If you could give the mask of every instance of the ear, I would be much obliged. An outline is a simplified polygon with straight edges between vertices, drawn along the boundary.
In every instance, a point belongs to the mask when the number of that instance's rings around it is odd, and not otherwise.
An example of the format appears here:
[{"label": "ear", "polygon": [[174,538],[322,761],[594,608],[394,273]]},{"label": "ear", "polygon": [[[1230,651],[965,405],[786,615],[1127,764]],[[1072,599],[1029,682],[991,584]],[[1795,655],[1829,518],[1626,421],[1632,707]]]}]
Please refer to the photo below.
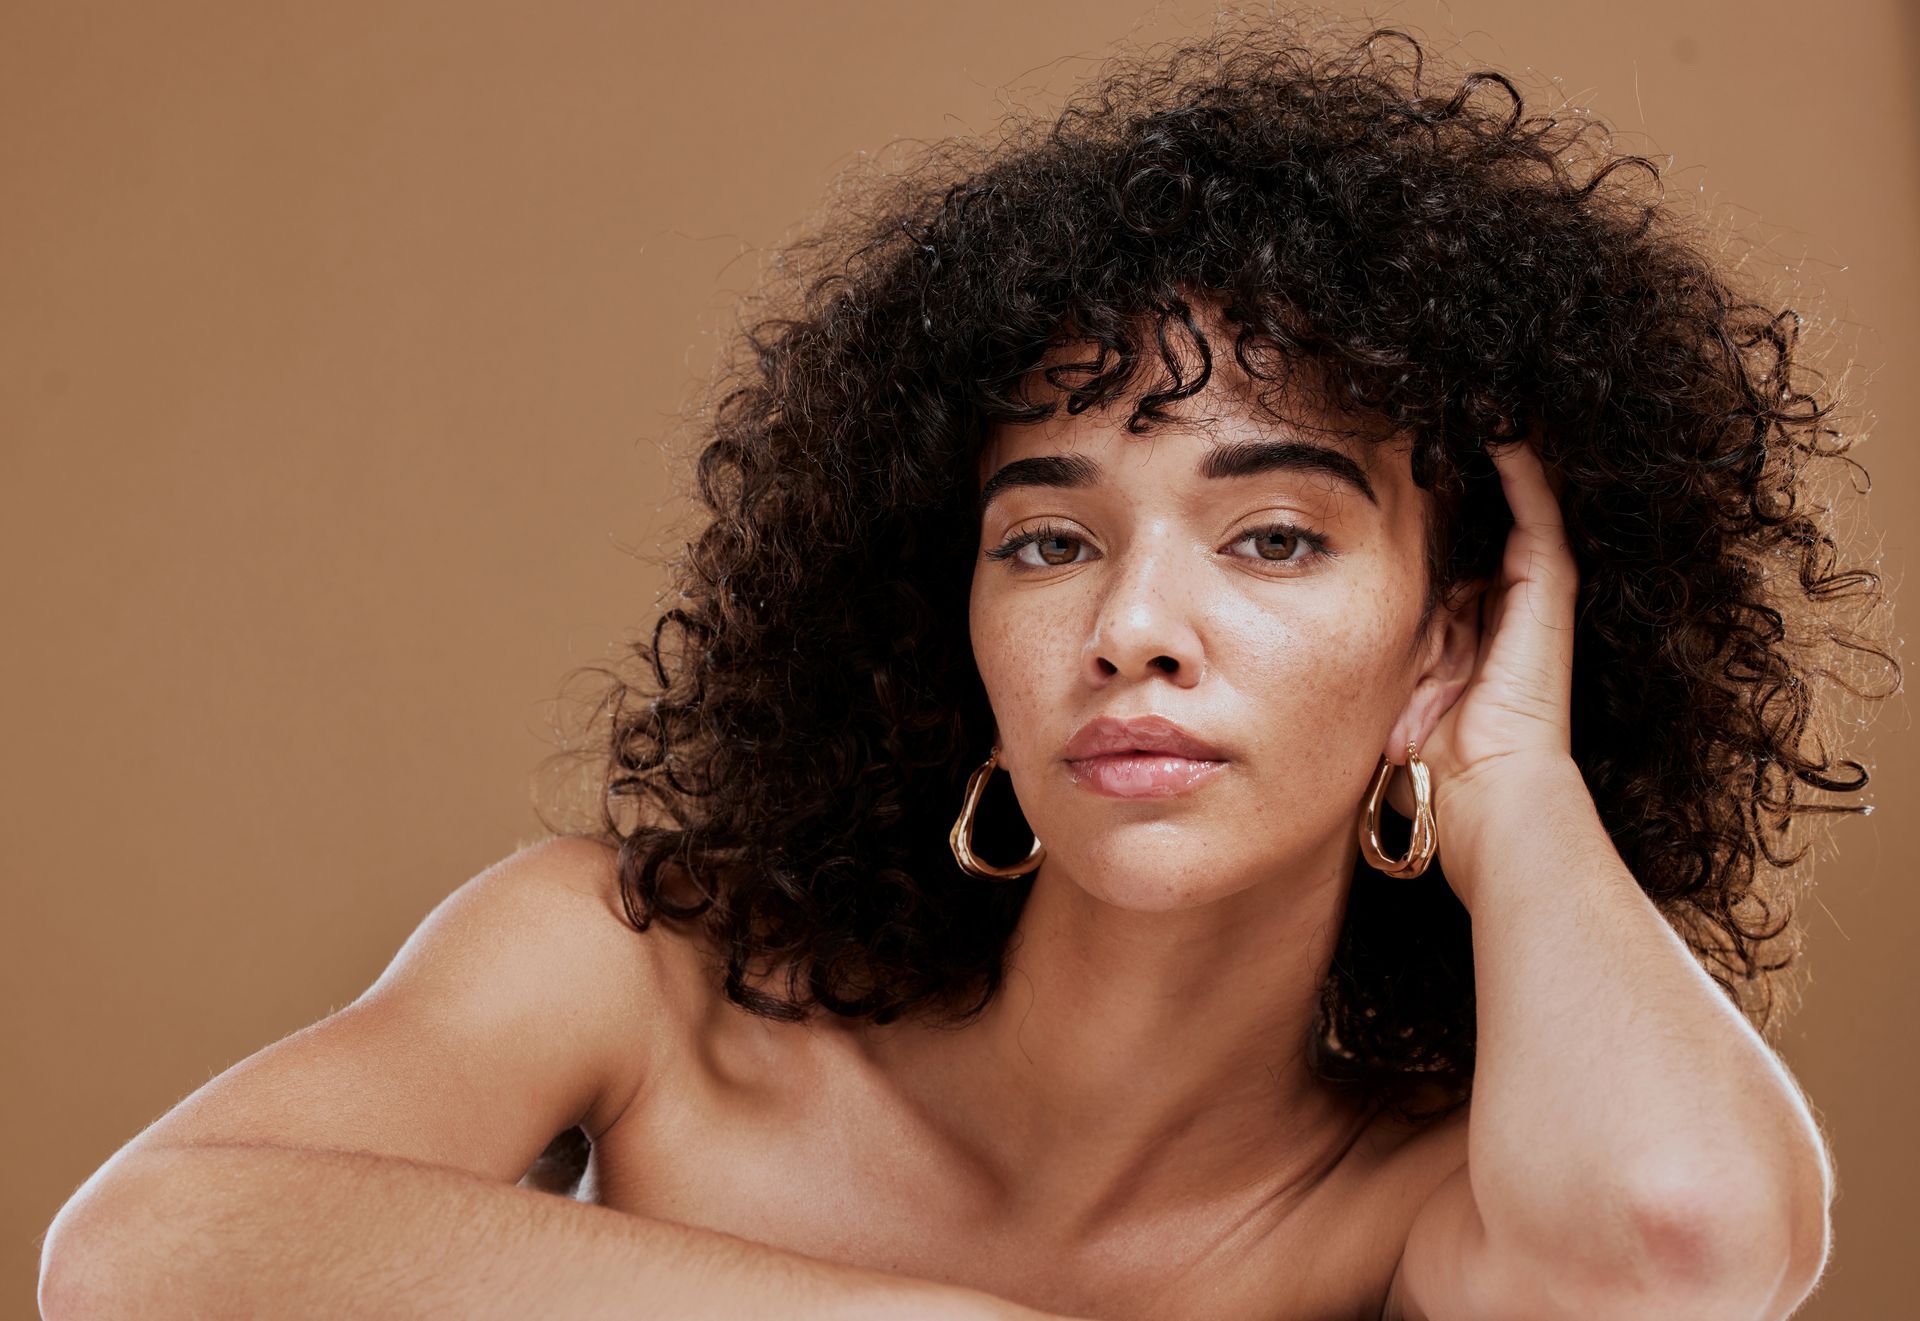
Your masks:
[{"label": "ear", "polygon": [[1489,581],[1476,579],[1461,584],[1436,608],[1418,657],[1418,676],[1407,703],[1391,731],[1387,745],[1382,751],[1394,765],[1406,765],[1408,743],[1424,744],[1443,715],[1459,699],[1474,674],[1480,646],[1482,607]]}]

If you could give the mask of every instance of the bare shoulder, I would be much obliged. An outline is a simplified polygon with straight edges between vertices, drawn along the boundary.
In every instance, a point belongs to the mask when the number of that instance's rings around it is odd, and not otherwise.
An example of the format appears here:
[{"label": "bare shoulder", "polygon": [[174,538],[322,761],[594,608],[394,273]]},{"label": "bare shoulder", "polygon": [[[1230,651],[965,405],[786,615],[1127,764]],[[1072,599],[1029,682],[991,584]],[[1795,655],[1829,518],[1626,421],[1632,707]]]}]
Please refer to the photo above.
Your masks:
[{"label": "bare shoulder", "polygon": [[720,961],[702,924],[655,918],[642,930],[636,927],[620,879],[616,848],[597,838],[563,835],[533,846],[543,852],[538,865],[550,871],[554,882],[571,887],[603,914],[602,929],[615,932],[610,938],[630,948],[643,1002],[656,1029],[655,1041],[664,1051],[700,1028],[719,996]]},{"label": "bare shoulder", "polygon": [[1358,1195],[1372,1207],[1376,1222],[1387,1226],[1397,1254],[1415,1214],[1438,1187],[1466,1165],[1470,1104],[1466,1104],[1431,1119],[1417,1120],[1384,1113],[1371,1123],[1355,1149]]},{"label": "bare shoulder", "polygon": [[616,848],[601,839],[584,836],[556,836],[524,848],[495,866],[504,872],[503,882],[524,888],[528,902],[566,911],[563,919],[578,941],[575,959],[599,967],[592,983],[607,989],[609,1002],[598,1009],[624,1047],[617,1052],[626,1064],[603,1106],[584,1119],[582,1127],[596,1140],[617,1121],[639,1090],[670,1067],[679,1046],[705,1012],[704,948],[698,939],[666,922],[649,922],[643,930],[635,925],[623,894]]},{"label": "bare shoulder", "polygon": [[131,1170],[143,1152],[162,1148],[274,1146],[380,1154],[510,1182],[521,1177],[557,1134],[576,1127],[595,1137],[618,1118],[647,1078],[670,1066],[683,1007],[676,1002],[666,942],[629,924],[620,903],[615,852],[588,837],[554,837],[500,858],[438,900],[371,986],[349,1004],[249,1055],[200,1087],[126,1144],[110,1165]]},{"label": "bare shoulder", "polygon": [[[550,839],[519,856],[546,875],[547,884],[568,887],[592,910],[591,923],[601,933],[605,957],[625,962],[629,1010],[618,1017],[634,1035],[631,1071],[618,1105],[593,1117],[596,1125],[585,1130],[597,1142],[624,1117],[639,1117],[650,1098],[670,1102],[698,1076],[746,1087],[771,1075],[792,1077],[813,1059],[816,1033],[806,1024],[790,1025],[748,1013],[725,996],[726,959],[702,922],[658,918],[637,929],[622,888],[616,849],[596,838],[567,836]],[[742,979],[762,991],[778,992],[779,974],[748,969]]]},{"label": "bare shoulder", "polygon": [[1362,1139],[1362,1145],[1384,1170],[1389,1169],[1404,1175],[1414,1169],[1436,1168],[1442,1177],[1464,1162],[1471,1103],[1463,1103],[1456,1108],[1430,1119],[1419,1120],[1384,1112],[1373,1120]]},{"label": "bare shoulder", "polygon": [[1433,1193],[1465,1166],[1470,1107],[1463,1105],[1428,1119],[1412,1118],[1384,1109],[1367,1122],[1342,1161],[1336,1177],[1328,1181],[1330,1194],[1316,1229],[1342,1239],[1355,1262],[1366,1262],[1362,1273],[1385,1282],[1400,1257],[1415,1219]]},{"label": "bare shoulder", "polygon": [[1356,1180],[1357,1222],[1371,1226],[1366,1254],[1368,1278],[1381,1281],[1381,1294],[1370,1303],[1368,1315],[1396,1319],[1406,1315],[1404,1301],[1400,1296],[1402,1262],[1415,1226],[1434,1199],[1465,1178],[1471,1104],[1466,1104],[1431,1120],[1415,1121],[1394,1115],[1378,1118],[1357,1146],[1362,1175]]}]

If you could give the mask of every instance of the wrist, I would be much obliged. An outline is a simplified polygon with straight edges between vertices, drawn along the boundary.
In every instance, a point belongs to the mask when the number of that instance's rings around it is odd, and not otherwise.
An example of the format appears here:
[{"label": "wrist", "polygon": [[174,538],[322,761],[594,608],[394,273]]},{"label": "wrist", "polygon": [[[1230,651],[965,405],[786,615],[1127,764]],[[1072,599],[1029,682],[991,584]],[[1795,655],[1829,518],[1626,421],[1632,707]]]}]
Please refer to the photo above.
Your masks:
[{"label": "wrist", "polygon": [[1518,752],[1483,760],[1470,769],[1434,778],[1435,809],[1460,803],[1470,804],[1465,810],[1473,810],[1473,804],[1501,802],[1525,797],[1535,784],[1562,784],[1569,779],[1578,780],[1584,789],[1584,777],[1568,752],[1540,751]]},{"label": "wrist", "polygon": [[1534,835],[1550,819],[1564,815],[1570,807],[1592,813],[1592,800],[1582,773],[1569,754],[1543,753],[1517,754],[1483,763],[1470,772],[1435,781],[1434,810],[1441,841],[1443,865],[1449,864],[1449,876],[1461,865],[1471,866],[1489,841]]}]

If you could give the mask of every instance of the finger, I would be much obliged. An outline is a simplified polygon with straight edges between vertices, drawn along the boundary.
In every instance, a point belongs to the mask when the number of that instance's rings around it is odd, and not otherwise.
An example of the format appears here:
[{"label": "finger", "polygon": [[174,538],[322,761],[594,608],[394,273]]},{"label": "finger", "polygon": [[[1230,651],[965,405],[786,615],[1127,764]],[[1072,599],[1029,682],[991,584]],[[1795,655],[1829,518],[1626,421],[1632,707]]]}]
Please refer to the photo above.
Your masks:
[{"label": "finger", "polygon": [[1544,462],[1533,440],[1486,446],[1487,450],[1500,476],[1507,501],[1517,524],[1552,541],[1563,540],[1564,522],[1559,501],[1549,481]]},{"label": "finger", "polygon": [[1563,582],[1569,595],[1577,586],[1578,574],[1559,501],[1535,442],[1530,439],[1487,449],[1499,473],[1515,525],[1509,551],[1518,551],[1517,571],[1530,577],[1540,575]]}]

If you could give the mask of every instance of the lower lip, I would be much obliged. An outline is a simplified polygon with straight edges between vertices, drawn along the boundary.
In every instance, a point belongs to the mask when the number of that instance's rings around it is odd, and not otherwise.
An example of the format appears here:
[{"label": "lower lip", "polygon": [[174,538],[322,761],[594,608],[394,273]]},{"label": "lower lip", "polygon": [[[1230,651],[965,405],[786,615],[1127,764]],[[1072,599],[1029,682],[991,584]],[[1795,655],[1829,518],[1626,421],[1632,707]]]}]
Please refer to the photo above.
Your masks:
[{"label": "lower lip", "polygon": [[1073,782],[1103,795],[1122,798],[1149,798],[1168,797],[1187,792],[1210,779],[1227,765],[1222,760],[1196,760],[1172,755],[1134,752],[1104,755],[1067,762]]}]

